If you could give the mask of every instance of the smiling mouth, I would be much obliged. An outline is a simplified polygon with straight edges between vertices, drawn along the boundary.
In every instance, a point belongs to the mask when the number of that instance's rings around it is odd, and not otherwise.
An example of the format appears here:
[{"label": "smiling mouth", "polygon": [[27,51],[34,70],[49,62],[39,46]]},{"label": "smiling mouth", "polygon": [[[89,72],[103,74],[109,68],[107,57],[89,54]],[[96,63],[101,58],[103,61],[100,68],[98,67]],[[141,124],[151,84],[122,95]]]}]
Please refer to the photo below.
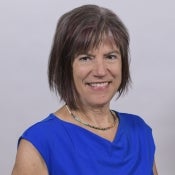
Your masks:
[{"label": "smiling mouth", "polygon": [[112,81],[108,81],[104,82],[98,82],[86,83],[88,85],[92,87],[98,87],[96,88],[100,87],[104,87],[108,86],[111,82]]}]

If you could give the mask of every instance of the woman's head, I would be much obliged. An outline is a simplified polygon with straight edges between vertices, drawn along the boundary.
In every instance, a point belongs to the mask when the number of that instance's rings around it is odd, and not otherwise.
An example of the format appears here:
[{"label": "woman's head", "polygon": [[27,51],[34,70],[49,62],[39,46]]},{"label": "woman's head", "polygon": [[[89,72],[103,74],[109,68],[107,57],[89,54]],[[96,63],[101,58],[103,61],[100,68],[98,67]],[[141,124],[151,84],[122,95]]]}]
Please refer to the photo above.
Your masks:
[{"label": "woman's head", "polygon": [[111,11],[105,8],[99,7],[95,5],[85,5],[74,9],[65,14],[59,19],[56,30],[52,48],[51,50],[48,68],[48,75],[50,88],[55,90],[59,94],[61,99],[65,101],[72,109],[77,109],[77,101],[78,95],[73,78],[73,70],[72,66],[74,59],[76,56],[87,52],[96,48],[107,38],[114,42],[119,49],[121,55],[122,65],[122,78],[121,83],[117,91],[119,96],[127,90],[130,81],[129,62],[128,58],[129,46],[129,36],[126,28],[120,19]]}]

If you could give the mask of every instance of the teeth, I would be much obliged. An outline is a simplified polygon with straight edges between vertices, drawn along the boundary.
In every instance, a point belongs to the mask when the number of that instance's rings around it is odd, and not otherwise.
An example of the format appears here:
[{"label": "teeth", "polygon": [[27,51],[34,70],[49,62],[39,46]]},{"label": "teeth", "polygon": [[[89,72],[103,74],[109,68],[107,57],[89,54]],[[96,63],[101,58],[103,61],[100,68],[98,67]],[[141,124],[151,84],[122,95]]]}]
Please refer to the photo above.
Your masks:
[{"label": "teeth", "polygon": [[108,85],[108,82],[103,82],[101,83],[91,83],[89,84],[93,87],[103,87]]}]

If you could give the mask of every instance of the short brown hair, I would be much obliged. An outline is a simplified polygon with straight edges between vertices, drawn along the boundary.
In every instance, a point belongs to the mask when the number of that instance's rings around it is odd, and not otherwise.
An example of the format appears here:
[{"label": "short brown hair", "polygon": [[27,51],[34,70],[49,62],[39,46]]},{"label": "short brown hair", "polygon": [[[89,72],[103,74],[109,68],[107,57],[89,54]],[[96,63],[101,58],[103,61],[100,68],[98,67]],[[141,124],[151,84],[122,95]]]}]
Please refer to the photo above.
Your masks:
[{"label": "short brown hair", "polygon": [[98,46],[102,40],[104,35],[108,35],[110,31],[112,35],[116,45],[120,49],[122,61],[122,80],[118,90],[119,97],[123,92],[127,90],[130,82],[129,59],[129,35],[127,30],[125,26],[122,22],[117,15],[110,10],[96,5],[84,5],[70,11],[66,13],[59,19],[56,30],[50,54],[48,68],[48,74],[49,84],[50,88],[56,92],[60,97],[69,107],[73,109],[77,109],[76,99],[78,96],[74,83],[73,78],[73,74],[72,65],[75,55],[80,54],[78,53],[86,52],[93,48]]}]

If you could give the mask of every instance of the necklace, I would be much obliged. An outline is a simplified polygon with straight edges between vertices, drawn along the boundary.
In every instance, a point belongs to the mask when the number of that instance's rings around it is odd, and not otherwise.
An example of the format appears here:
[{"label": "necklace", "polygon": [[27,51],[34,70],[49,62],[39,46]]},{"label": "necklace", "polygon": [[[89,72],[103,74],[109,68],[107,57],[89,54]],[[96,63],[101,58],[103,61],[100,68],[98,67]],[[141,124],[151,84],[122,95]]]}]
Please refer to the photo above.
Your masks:
[{"label": "necklace", "polygon": [[114,127],[116,123],[117,119],[116,121],[116,117],[115,115],[111,110],[111,113],[113,117],[114,120],[111,126],[105,127],[99,127],[91,125],[88,123],[82,121],[79,117],[74,115],[71,111],[67,105],[66,104],[66,108],[69,113],[75,120],[84,125],[94,129],[99,130],[105,131],[110,129]]}]

